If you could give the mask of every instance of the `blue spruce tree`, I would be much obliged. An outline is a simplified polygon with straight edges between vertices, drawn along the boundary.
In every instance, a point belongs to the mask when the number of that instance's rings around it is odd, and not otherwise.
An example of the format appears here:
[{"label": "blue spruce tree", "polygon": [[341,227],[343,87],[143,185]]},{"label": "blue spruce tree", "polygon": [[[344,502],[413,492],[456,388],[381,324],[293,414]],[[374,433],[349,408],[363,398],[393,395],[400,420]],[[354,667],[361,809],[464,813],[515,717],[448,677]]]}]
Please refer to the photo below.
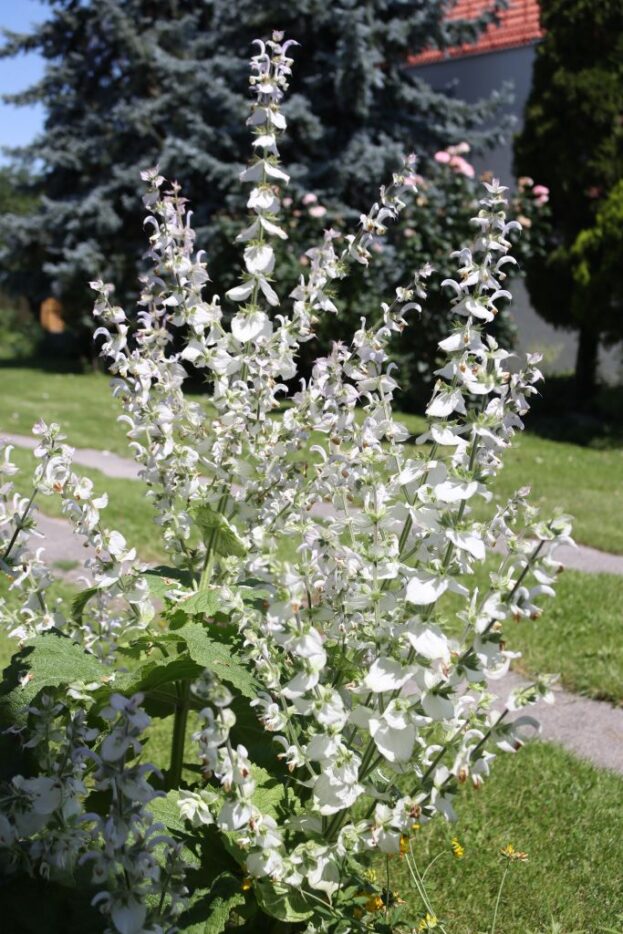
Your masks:
[{"label": "blue spruce tree", "polygon": [[[5,33],[4,58],[36,49],[48,63],[40,84],[10,98],[15,105],[42,102],[46,116],[43,130],[31,145],[11,151],[16,165],[38,169],[31,187],[38,207],[26,216],[3,217],[12,235],[2,246],[3,288],[22,289],[26,274],[30,301],[36,303],[52,291],[62,300],[66,315],[76,320],[89,314],[91,299],[87,284],[94,276],[117,282],[120,301],[132,301],[145,243],[141,223],[139,170],[158,162],[163,175],[177,178],[191,201],[200,244],[208,250],[210,272],[222,293],[231,283],[232,235],[246,209],[237,176],[250,143],[241,120],[247,109],[247,67],[251,41],[277,26],[298,41],[295,76],[287,103],[289,134],[280,149],[292,175],[291,196],[297,202],[283,261],[289,268],[293,285],[300,273],[303,250],[330,224],[338,228],[352,225],[375,197],[380,180],[390,177],[406,152],[418,152],[423,172],[435,150],[466,140],[477,149],[495,142],[500,132],[482,129],[499,102],[499,94],[475,107],[452,95],[436,92],[408,64],[408,57],[430,47],[444,48],[475,39],[506,1],[494,0],[477,20],[447,21],[454,0],[336,0],[332,3],[238,0],[47,0],[50,16],[28,34]],[[403,281],[406,270],[443,255],[447,247],[446,216],[439,217],[438,228],[427,213],[427,230],[415,229],[407,240],[399,236],[371,270],[361,270],[344,298],[347,311],[359,318]],[[437,331],[434,314],[428,314],[416,338],[421,371],[431,372]],[[459,209],[451,235],[454,244],[466,232],[474,193],[453,177]],[[339,338],[343,323],[332,318],[318,339]]]}]

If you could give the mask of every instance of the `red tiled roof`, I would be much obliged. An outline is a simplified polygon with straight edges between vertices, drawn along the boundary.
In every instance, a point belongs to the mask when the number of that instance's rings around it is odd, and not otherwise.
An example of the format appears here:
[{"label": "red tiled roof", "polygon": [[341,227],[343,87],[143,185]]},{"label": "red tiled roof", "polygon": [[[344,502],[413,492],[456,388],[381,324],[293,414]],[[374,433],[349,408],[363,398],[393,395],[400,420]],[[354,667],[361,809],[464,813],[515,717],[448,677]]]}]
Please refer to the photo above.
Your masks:
[{"label": "red tiled roof", "polygon": [[[491,52],[524,45],[539,39],[543,35],[539,20],[539,6],[537,0],[510,0],[509,7],[499,14],[499,25],[489,25],[474,44],[458,46],[444,51],[432,49],[410,57],[409,63],[415,65],[429,64],[447,59]],[[448,21],[474,18],[490,6],[490,0],[459,0],[448,16]]]}]

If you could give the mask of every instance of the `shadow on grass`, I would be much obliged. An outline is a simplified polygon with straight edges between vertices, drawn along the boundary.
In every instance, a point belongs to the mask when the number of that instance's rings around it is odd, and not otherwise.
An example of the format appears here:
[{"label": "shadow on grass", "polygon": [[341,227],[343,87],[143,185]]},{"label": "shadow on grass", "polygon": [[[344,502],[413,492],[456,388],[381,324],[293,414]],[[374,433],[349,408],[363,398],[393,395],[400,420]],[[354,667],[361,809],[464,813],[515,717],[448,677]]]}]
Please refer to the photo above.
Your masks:
[{"label": "shadow on grass", "polygon": [[616,448],[623,447],[623,386],[600,386],[592,399],[581,407],[575,404],[575,389],[573,376],[555,376],[547,378],[540,388],[540,394],[531,400],[531,410],[526,424],[530,432],[551,440],[570,443],[598,449]]}]

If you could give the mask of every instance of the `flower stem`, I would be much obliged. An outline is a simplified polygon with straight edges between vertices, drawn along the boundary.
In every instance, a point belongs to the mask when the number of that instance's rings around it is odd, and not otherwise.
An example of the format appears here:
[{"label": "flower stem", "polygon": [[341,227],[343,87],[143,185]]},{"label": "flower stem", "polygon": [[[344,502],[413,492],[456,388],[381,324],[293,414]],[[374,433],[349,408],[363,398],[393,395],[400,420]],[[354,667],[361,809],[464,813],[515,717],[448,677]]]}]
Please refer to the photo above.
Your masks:
[{"label": "flower stem", "polygon": [[502,893],[507,875],[510,867],[510,862],[507,862],[499,887],[492,921],[492,925],[490,934],[495,934],[496,927],[499,907]]},{"label": "flower stem", "polygon": [[16,523],[15,529],[6,549],[0,560],[4,563],[8,560],[11,551],[16,541],[19,534],[25,527],[26,521],[36,495],[38,491],[38,487],[35,486],[31,495],[22,514]]},{"label": "flower stem", "polygon": [[186,681],[177,682],[178,702],[175,709],[169,769],[167,773],[167,785],[168,789],[180,787],[182,775],[184,750],[189,707],[190,683]]}]

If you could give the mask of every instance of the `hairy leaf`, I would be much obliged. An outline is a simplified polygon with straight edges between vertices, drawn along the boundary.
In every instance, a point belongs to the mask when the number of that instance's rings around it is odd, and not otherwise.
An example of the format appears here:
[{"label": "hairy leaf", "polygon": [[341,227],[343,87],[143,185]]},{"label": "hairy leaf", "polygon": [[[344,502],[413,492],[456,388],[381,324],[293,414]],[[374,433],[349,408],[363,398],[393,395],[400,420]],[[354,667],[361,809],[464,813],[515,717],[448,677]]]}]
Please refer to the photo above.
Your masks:
[{"label": "hairy leaf", "polygon": [[235,648],[216,640],[212,635],[218,632],[215,626],[209,631],[199,623],[190,623],[178,630],[175,634],[185,641],[191,658],[202,667],[214,672],[220,678],[244,696],[254,700],[260,687],[254,676],[237,657]]},{"label": "hairy leaf", "polygon": [[295,923],[307,920],[312,916],[309,903],[295,890],[278,884],[267,882],[255,882],[254,889],[257,899],[262,910],[272,917],[285,922]]},{"label": "hairy leaf", "polygon": [[246,553],[246,546],[231,523],[222,515],[205,504],[195,508],[192,514],[201,532],[205,544],[210,543],[215,553],[225,557],[233,555],[242,558]]},{"label": "hairy leaf", "polygon": [[205,589],[194,593],[182,601],[176,606],[176,610],[180,610],[190,615],[197,615],[201,614],[209,616],[213,616],[217,611],[219,607],[219,602],[218,591]]}]

